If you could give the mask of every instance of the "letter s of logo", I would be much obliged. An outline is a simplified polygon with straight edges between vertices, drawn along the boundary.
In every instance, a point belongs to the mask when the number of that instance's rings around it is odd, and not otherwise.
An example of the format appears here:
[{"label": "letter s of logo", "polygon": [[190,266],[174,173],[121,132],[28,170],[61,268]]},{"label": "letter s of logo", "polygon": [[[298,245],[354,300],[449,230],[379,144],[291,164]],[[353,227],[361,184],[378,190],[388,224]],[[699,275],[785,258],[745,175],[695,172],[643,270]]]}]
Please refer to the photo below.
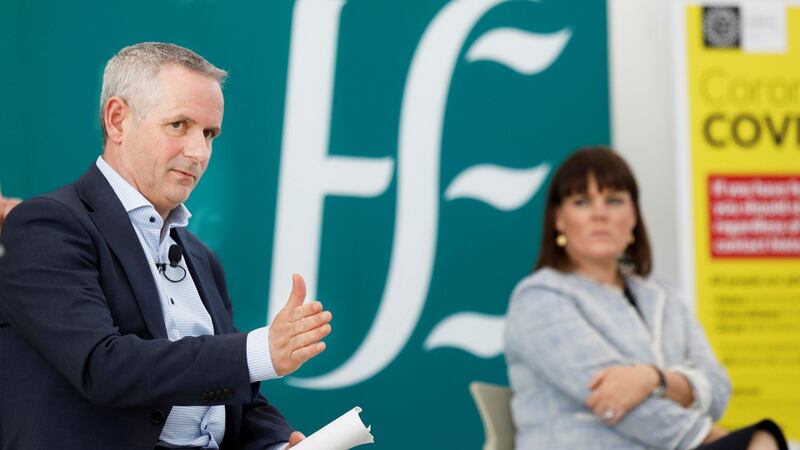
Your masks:
[{"label": "letter s of logo", "polygon": [[[495,6],[508,0],[457,0],[446,5],[436,16],[423,35],[412,60],[402,102],[397,162],[398,192],[394,236],[388,279],[378,311],[365,339],[353,355],[334,371],[312,378],[289,378],[288,383],[301,387],[317,389],[334,389],[359,383],[381,371],[399,354],[414,331],[427,297],[437,244],[439,201],[440,146],[448,92],[457,60],[467,36],[479,19]],[[302,272],[307,278],[310,298],[315,297],[324,195],[375,196],[384,192],[391,180],[393,162],[390,158],[376,159],[328,156],[330,110],[338,28],[342,1],[298,0],[294,11],[283,147],[281,163],[270,299],[271,317],[279,311],[288,295],[289,286],[285,282],[293,271]]]}]

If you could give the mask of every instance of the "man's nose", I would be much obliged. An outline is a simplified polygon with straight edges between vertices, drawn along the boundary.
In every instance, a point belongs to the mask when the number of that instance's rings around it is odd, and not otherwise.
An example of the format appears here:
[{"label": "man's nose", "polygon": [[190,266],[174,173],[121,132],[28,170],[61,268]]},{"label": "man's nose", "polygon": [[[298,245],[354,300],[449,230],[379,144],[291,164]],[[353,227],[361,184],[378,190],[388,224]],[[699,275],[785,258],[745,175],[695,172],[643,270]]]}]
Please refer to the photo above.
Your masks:
[{"label": "man's nose", "polygon": [[197,131],[199,132],[191,133],[187,140],[183,153],[187,157],[195,160],[201,163],[205,163],[210,157],[211,149],[211,145],[210,141],[206,139],[202,130]]}]

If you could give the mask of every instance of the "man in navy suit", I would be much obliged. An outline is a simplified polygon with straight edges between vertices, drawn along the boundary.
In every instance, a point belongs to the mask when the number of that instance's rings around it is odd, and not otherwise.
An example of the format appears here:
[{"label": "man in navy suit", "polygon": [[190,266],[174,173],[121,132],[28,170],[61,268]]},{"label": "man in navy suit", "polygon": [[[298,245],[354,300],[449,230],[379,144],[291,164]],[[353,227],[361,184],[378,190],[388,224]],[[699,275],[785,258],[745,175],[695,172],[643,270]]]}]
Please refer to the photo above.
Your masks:
[{"label": "man in navy suit", "polygon": [[208,166],[213,141],[221,130],[224,103],[221,86],[227,74],[188,49],[169,44],[145,43],[124,48],[105,65],[101,98],[101,124],[105,151],[79,180],[52,193],[23,202],[7,216],[1,238],[6,254],[0,258],[0,449],[112,449],[149,450],[166,448],[283,449],[303,439],[259,392],[259,382],[288,374],[324,350],[323,338],[329,334],[331,314],[318,302],[305,302],[305,284],[299,275],[293,276],[293,290],[286,305],[270,326],[242,334],[235,329],[223,271],[215,255],[186,228],[190,215],[184,204]]}]

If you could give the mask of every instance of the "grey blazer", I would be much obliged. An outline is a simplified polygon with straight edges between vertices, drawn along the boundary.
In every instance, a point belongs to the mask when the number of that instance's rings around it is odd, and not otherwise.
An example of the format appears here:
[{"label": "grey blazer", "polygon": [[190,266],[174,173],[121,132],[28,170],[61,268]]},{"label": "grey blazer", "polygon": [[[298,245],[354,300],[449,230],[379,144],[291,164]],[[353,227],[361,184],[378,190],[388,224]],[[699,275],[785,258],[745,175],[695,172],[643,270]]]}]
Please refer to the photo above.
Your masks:
[{"label": "grey blazer", "polygon": [[[542,269],[523,279],[514,290],[508,311],[504,342],[512,393],[512,413],[517,432],[515,445],[520,449],[684,449],[698,446],[711,424],[720,418],[728,400],[731,388],[728,376],[713,354],[700,327],[684,303],[668,285],[635,276],[627,277],[626,284],[636,299],[642,314],[638,314],[621,292],[594,282],[578,274]],[[585,406],[589,393],[588,385],[593,374],[605,367],[638,363],[652,364],[685,374],[692,386],[695,402],[687,409],[668,399],[650,397],[630,412],[616,426],[608,426]]]}]

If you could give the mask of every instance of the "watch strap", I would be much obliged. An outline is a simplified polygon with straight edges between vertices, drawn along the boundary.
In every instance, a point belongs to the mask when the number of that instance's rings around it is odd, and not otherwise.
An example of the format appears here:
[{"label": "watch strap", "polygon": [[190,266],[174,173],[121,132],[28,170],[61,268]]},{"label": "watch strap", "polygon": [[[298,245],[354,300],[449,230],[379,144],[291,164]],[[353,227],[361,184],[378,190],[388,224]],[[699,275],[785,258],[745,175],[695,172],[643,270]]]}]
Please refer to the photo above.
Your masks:
[{"label": "watch strap", "polygon": [[659,381],[658,385],[655,387],[651,393],[651,396],[658,397],[663,397],[666,395],[667,389],[666,377],[663,371],[655,365],[650,366],[656,371],[658,375]]}]

